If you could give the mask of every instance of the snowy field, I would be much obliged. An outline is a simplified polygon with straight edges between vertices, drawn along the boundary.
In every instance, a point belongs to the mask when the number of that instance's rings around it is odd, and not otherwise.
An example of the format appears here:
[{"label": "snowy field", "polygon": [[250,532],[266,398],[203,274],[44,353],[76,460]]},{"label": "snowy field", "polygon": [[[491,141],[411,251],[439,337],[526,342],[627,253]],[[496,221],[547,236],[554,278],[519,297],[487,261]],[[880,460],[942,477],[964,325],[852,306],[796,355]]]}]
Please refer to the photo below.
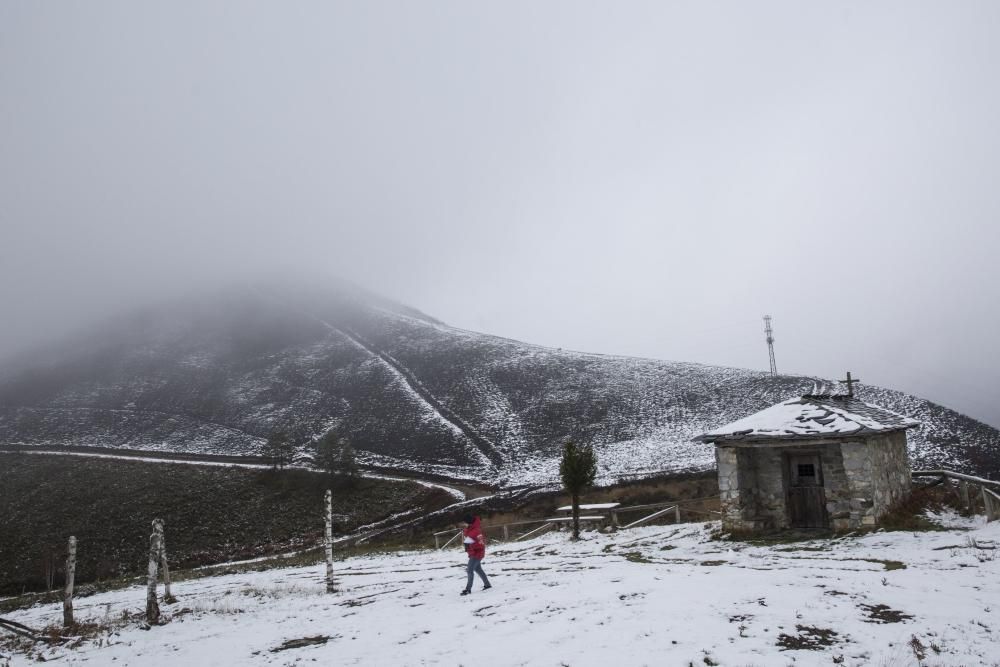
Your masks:
[{"label": "snowy field", "polygon": [[[1000,665],[1000,524],[946,515],[936,517],[948,530],[917,533],[894,532],[762,547],[709,539],[715,524],[686,524],[626,530],[612,535],[588,533],[580,543],[569,543],[566,533],[554,533],[521,543],[492,545],[484,563],[494,588],[463,597],[464,555],[461,551],[397,552],[338,561],[340,593],[325,595],[322,565],[222,576],[174,584],[177,603],[163,606],[168,623],[145,631],[137,620],[76,647],[45,650],[44,657],[62,664],[171,666],[182,665],[283,665],[316,663],[330,665],[585,665],[623,667],[634,665]],[[77,620],[110,621],[144,609],[144,589],[134,588],[76,600]],[[14,620],[37,627],[60,622],[61,607],[49,605],[7,615]],[[275,651],[287,640],[323,636],[325,643]],[[26,665],[34,659],[2,649],[0,664]]]}]

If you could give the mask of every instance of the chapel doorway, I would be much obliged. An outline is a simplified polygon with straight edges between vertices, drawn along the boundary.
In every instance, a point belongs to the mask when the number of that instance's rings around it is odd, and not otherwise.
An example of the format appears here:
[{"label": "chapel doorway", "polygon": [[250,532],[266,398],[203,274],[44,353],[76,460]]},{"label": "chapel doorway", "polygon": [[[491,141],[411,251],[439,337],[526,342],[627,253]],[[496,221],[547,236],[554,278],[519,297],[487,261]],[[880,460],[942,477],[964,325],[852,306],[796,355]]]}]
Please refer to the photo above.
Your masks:
[{"label": "chapel doorway", "polygon": [[787,456],[789,476],[788,500],[789,522],[792,528],[819,529],[828,527],[824,484],[819,454],[795,454]]}]

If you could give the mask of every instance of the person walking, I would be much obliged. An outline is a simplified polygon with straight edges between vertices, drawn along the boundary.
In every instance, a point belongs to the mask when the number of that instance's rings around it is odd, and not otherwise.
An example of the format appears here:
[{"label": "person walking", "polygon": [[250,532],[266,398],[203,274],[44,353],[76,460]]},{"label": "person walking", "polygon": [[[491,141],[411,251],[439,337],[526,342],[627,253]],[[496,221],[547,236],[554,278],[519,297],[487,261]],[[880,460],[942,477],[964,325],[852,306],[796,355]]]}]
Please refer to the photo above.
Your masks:
[{"label": "person walking", "polygon": [[481,565],[482,560],[485,556],[485,539],[481,529],[481,521],[479,517],[468,514],[463,519],[465,526],[463,530],[463,543],[469,558],[467,568],[467,584],[461,595],[467,595],[471,593],[474,576],[477,572],[483,582],[483,591],[492,587],[489,580]]}]

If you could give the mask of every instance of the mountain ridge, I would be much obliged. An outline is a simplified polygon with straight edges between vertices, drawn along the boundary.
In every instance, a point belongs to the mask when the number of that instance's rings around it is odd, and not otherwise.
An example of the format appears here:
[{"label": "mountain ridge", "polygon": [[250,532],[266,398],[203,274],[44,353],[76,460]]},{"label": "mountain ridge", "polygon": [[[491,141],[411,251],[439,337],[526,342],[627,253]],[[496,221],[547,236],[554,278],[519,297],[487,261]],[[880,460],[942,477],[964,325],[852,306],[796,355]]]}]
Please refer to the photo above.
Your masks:
[{"label": "mountain ridge", "polygon": [[[36,446],[83,446],[224,455],[256,455],[271,431],[288,430],[306,457],[315,439],[330,429],[352,442],[363,464],[504,484],[549,482],[556,477],[559,446],[569,437],[596,446],[603,477],[704,469],[714,465],[711,447],[691,441],[701,433],[795,395],[806,394],[821,377],[771,376],[764,371],[563,350],[452,327],[409,306],[344,288],[306,290],[285,286],[225,291],[176,305],[154,307],[112,322],[92,338],[66,343],[41,363],[0,376],[0,443]],[[926,422],[910,436],[914,462],[988,475],[1000,467],[1000,431],[926,400],[893,390],[861,385],[858,397]]]}]

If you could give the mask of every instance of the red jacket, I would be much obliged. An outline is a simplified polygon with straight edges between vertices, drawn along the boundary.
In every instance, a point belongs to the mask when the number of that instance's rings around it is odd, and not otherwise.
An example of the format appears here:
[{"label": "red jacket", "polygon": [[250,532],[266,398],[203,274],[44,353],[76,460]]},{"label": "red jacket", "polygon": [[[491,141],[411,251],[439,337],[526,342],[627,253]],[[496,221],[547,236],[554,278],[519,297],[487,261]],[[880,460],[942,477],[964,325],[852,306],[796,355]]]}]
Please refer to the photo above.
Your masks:
[{"label": "red jacket", "polygon": [[[481,519],[477,516],[470,525],[463,530],[463,539],[466,551],[470,558],[480,560],[485,557],[485,538],[481,529]],[[472,540],[470,543],[468,539]]]}]

